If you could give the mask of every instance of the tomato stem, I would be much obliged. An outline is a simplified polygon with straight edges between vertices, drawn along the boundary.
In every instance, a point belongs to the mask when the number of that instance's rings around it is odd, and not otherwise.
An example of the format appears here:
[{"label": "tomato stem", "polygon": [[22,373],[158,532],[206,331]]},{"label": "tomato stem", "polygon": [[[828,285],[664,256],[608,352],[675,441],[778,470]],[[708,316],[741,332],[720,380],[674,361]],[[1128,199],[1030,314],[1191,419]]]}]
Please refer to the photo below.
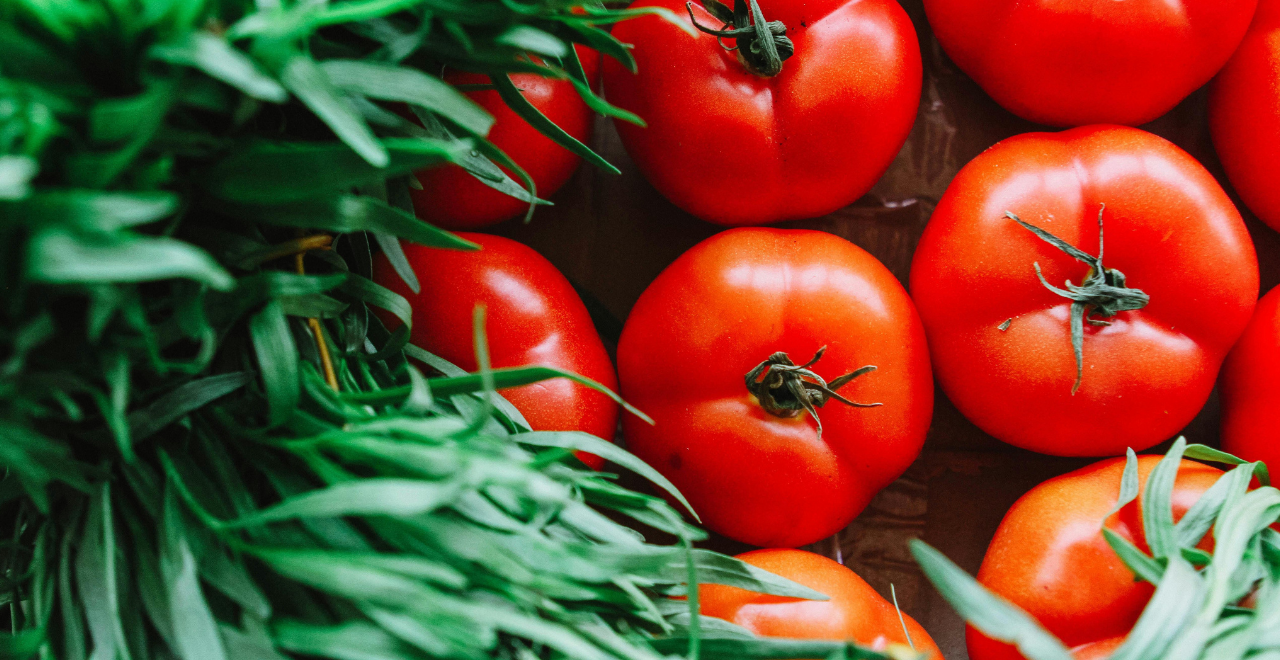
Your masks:
[{"label": "tomato stem", "polygon": [[1082,381],[1083,371],[1083,327],[1085,321],[1094,326],[1109,326],[1109,322],[1091,317],[1095,314],[1105,318],[1113,317],[1120,312],[1142,309],[1150,302],[1150,296],[1142,290],[1127,287],[1125,275],[1116,269],[1106,269],[1103,265],[1103,214],[1106,206],[1102,203],[1098,216],[1099,240],[1099,252],[1096,257],[1088,254],[1046,231],[1025,222],[1012,212],[1006,211],[1006,216],[1065,253],[1091,267],[1081,285],[1077,286],[1067,279],[1065,289],[1053,286],[1044,277],[1038,262],[1033,262],[1033,267],[1042,284],[1053,293],[1073,301],[1070,312],[1070,323],[1073,350],[1077,368],[1077,376],[1072,388],[1072,396],[1076,393]]},{"label": "tomato stem", "polygon": [[747,390],[755,396],[765,411],[776,416],[786,418],[795,417],[803,410],[809,412],[816,420],[818,439],[822,434],[822,423],[815,409],[822,406],[831,398],[850,406],[866,408],[881,406],[881,403],[858,403],[845,398],[835,391],[859,376],[877,370],[875,365],[863,366],[828,383],[809,368],[821,359],[828,347],[822,346],[811,359],[803,365],[796,365],[785,352],[776,352],[746,374],[745,379]]},{"label": "tomato stem", "polygon": [[[700,24],[694,15],[691,1],[686,3],[691,21],[698,30],[717,37],[722,47],[729,51],[737,50],[743,62],[753,73],[766,77],[776,76],[781,70],[783,62],[794,54],[794,44],[786,35],[787,28],[782,21],[766,21],[756,0],[735,0],[733,11],[717,0],[702,0],[703,7],[723,24],[720,29],[713,29]],[[727,37],[737,39],[737,45],[733,47],[726,46],[722,40]]]}]

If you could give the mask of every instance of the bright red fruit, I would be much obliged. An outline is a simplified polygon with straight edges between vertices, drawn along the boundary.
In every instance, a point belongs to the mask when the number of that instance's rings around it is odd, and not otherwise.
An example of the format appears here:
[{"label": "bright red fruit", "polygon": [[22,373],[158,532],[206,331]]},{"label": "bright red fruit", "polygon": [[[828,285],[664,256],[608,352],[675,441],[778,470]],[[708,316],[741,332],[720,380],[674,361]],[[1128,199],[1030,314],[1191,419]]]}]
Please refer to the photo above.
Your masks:
[{"label": "bright red fruit", "polygon": [[727,620],[762,636],[792,638],[849,640],[882,651],[890,644],[911,645],[930,660],[942,660],[941,652],[926,631],[913,619],[903,612],[901,620],[897,609],[850,569],[826,557],[802,550],[784,549],[766,549],[747,552],[736,557],[744,562],[789,579],[829,596],[827,601],[807,600],[766,595],[729,586],[706,584],[699,587],[700,610],[705,615]]},{"label": "bright red fruit", "polygon": [[[415,211],[420,218],[447,229],[474,229],[487,226],[524,214],[529,207],[528,203],[489,187],[456,165],[446,165],[422,170],[416,173],[423,190],[411,190]],[[569,180],[578,167],[580,158],[545,136],[508,107],[494,90],[465,92],[467,96],[496,118],[487,138],[527,172],[535,183],[538,196],[545,199],[551,196]],[[584,143],[590,143],[595,116],[569,81],[546,78],[537,74],[511,74],[511,79],[530,103],[571,136]],[[596,51],[577,45],[578,53],[589,81],[594,85],[598,77],[600,56]],[[450,70],[444,76],[451,85],[482,85],[491,83],[487,75]]]},{"label": "bright red fruit", "polygon": [[[878,491],[902,473],[920,452],[932,413],[933,390],[924,335],[910,299],[893,275],[871,255],[844,239],[818,231],[741,228],[719,233],[690,249],[662,272],[637,301],[624,327],[617,353],[623,396],[655,419],[655,426],[624,417],[624,435],[629,449],[670,479],[688,499],[707,526],[724,535],[759,546],[797,546],[829,536],[848,524]],[[883,404],[858,408],[817,390],[818,377],[853,404]],[[816,411],[822,426],[802,405],[796,391],[826,404]],[[807,373],[796,368],[826,348]]]},{"label": "bright red fruit", "polygon": [[[645,16],[618,24],[613,33],[621,42],[633,44],[638,73],[633,74],[612,58],[604,63],[605,91],[611,103],[636,113],[648,123],[647,129],[615,121],[627,151],[649,181],[672,202],[699,218],[724,225],[750,225],[823,215],[849,204],[868,191],[896,156],[915,120],[921,86],[922,71],[917,38],[908,16],[895,0],[759,0],[759,7],[768,21],[782,21],[795,53],[781,64],[781,71],[771,77],[749,67],[738,55],[752,48],[747,39],[722,38],[700,32],[693,36],[659,17]],[[631,7],[655,6],[671,9],[693,28],[684,0],[642,0]],[[698,23],[714,30],[723,25],[698,1],[691,6]]]},{"label": "bright red fruit", "polygon": [[1280,87],[1275,84],[1280,78],[1280,0],[1261,0],[1248,33],[1231,59],[1219,74],[1211,88],[1209,111],[1210,126],[1214,144],[1230,181],[1245,203],[1259,218],[1275,229],[1280,230],[1280,186],[1275,185],[1280,178]]},{"label": "bright red fruit", "polygon": [[1276,288],[1261,299],[1250,323],[1224,364],[1221,382],[1222,441],[1224,450],[1252,461],[1261,460],[1267,463],[1274,474],[1280,471],[1280,288]]},{"label": "bright red fruit", "polygon": [[[411,342],[469,371],[477,370],[471,316],[476,305],[485,305],[491,365],[496,368],[530,365],[547,365],[569,370],[616,390],[617,382],[612,364],[583,303],[566,278],[552,264],[532,249],[511,239],[483,234],[459,233],[462,238],[481,245],[480,251],[437,249],[406,243],[403,249],[421,284],[420,293],[411,292],[381,253],[375,258],[374,280],[408,299],[413,309]],[[561,377],[521,387],[500,390],[536,430],[582,431],[606,439],[614,438],[619,406],[606,395]],[[578,455],[595,468],[602,464],[596,456]]]},{"label": "bright red fruit", "polygon": [[[1254,247],[1239,213],[1213,177],[1192,157],[1160,137],[1132,128],[1094,125],[1062,132],[1021,134],[993,146],[964,167],[950,185],[928,223],[912,262],[911,290],[927,332],[936,375],[944,391],[966,417],[999,440],[1042,453],[1081,456],[1119,455],[1131,446],[1139,451],[1176,435],[1200,411],[1209,396],[1223,359],[1248,322],[1257,298],[1259,275]],[[1048,232],[1066,243],[1058,248],[1034,231]],[[1080,304],[1065,296],[1082,296]]]},{"label": "bright red fruit", "polygon": [[[984,586],[1026,611],[1074,652],[1078,660],[1101,660],[1117,647],[1132,628],[1155,590],[1148,582],[1139,581],[1108,544],[1101,531],[1104,525],[1149,554],[1142,521],[1141,498],[1149,475],[1162,457],[1144,455],[1138,458],[1140,497],[1113,516],[1106,515],[1117,504],[1125,459],[1106,460],[1047,481],[1032,489],[1016,502],[1004,518],[988,548],[977,577]],[[1174,519],[1179,519],[1221,475],[1222,471],[1184,459],[1179,469],[1172,496]],[[970,660],[1022,660],[1023,656],[1012,646],[991,639],[969,627],[967,638]],[[1201,548],[1211,550],[1208,537]]]},{"label": "bright red fruit", "polygon": [[1076,126],[1098,123],[1137,125],[1158,118],[1206,82],[1223,66],[1243,37],[1259,0],[925,0],[924,5],[930,24],[947,54],[1005,109],[1032,121],[1057,126]]}]

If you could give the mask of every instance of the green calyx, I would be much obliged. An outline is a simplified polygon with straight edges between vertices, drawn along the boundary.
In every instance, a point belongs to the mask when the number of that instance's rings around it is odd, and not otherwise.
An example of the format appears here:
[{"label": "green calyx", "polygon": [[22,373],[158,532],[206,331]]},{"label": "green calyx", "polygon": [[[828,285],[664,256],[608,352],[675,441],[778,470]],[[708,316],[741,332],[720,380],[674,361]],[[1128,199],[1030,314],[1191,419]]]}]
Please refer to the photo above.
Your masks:
[{"label": "green calyx", "polygon": [[[694,26],[704,33],[716,36],[726,50],[737,50],[743,62],[753,73],[766,77],[776,76],[781,70],[783,62],[794,54],[794,44],[786,35],[786,27],[782,21],[766,21],[756,0],[735,0],[733,11],[717,0],[703,0],[703,7],[723,24],[719,30],[701,25],[694,16],[691,2],[687,2],[686,6]],[[726,37],[736,39],[738,44],[733,47],[726,46],[722,40]]]},{"label": "green calyx", "polygon": [[1081,384],[1083,373],[1083,327],[1085,322],[1095,326],[1109,326],[1109,321],[1091,318],[1095,315],[1105,318],[1113,317],[1120,312],[1142,309],[1150,302],[1150,296],[1142,290],[1128,287],[1123,273],[1115,269],[1108,269],[1103,266],[1103,214],[1106,208],[1103,203],[1098,214],[1099,238],[1099,252],[1096,257],[1088,254],[1046,231],[1025,222],[1011,212],[1006,211],[1006,217],[1010,218],[1043,240],[1079,261],[1089,265],[1090,269],[1082,284],[1078,286],[1067,280],[1065,289],[1053,286],[1044,277],[1038,263],[1033,263],[1036,273],[1043,285],[1055,294],[1071,300],[1070,323],[1077,375],[1072,391],[1073,396]]},{"label": "green calyx", "polygon": [[850,406],[865,408],[881,406],[881,403],[858,403],[845,398],[835,391],[856,378],[877,369],[875,365],[867,365],[837,378],[829,383],[809,368],[822,358],[827,347],[823,345],[808,362],[802,365],[796,365],[785,352],[776,352],[746,374],[745,381],[748,391],[755,396],[763,409],[770,414],[784,418],[796,417],[801,411],[808,411],[816,420],[818,439],[822,434],[822,424],[816,410],[832,398]]}]

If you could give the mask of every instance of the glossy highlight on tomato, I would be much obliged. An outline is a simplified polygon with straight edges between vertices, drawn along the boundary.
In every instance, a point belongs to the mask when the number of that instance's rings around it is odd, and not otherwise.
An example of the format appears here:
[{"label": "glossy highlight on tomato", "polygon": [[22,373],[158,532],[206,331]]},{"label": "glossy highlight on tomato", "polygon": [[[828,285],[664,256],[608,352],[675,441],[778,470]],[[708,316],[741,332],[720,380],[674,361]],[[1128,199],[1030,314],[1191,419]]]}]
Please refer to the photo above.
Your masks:
[{"label": "glossy highlight on tomato", "polygon": [[[1078,660],[1101,660],[1119,645],[1135,623],[1155,590],[1148,582],[1138,581],[1101,534],[1104,525],[1149,554],[1142,521],[1142,497],[1150,474],[1162,457],[1156,455],[1138,457],[1139,497],[1112,516],[1107,515],[1118,501],[1125,459],[1109,459],[1044,482],[1022,496],[1006,514],[988,548],[976,579],[986,588],[1023,609],[1071,649]],[[1220,470],[1185,459],[1180,465],[1172,496],[1173,519],[1178,520],[1222,474]],[[1023,656],[1013,646],[990,639],[971,627],[966,631],[970,660],[1022,660]],[[1211,552],[1211,536],[1199,546]]]},{"label": "glossy highlight on tomato", "polygon": [[[921,90],[922,70],[917,37],[909,17],[895,0],[758,0],[767,21],[783,21],[795,54],[781,64],[781,72],[771,78],[751,71],[732,48],[738,40],[698,32],[691,34],[656,16],[645,16],[616,25],[613,35],[633,46],[638,71],[634,74],[610,58],[604,64],[605,92],[611,103],[636,113],[649,124],[646,128],[615,121],[625,148],[649,182],[677,206],[704,220],[726,225],[754,225],[827,214],[860,198],[880,178],[902,146],[914,122]],[[685,0],[642,0],[631,7],[666,7],[693,28]],[[691,9],[698,23],[713,30],[723,25],[697,1]]]},{"label": "glossy highlight on tomato", "polygon": [[[624,417],[626,447],[667,477],[681,490],[710,530],[758,546],[791,547],[815,541],[839,531],[866,506],[873,495],[900,475],[919,454],[932,415],[933,389],[924,334],[910,300],[894,276],[871,255],[840,237],[818,231],[742,228],[722,232],[693,247],[662,272],[637,301],[625,325],[617,352],[623,397],[654,418],[655,426]],[[825,345],[826,351],[809,369],[834,386],[838,377],[875,365],[836,390],[853,403],[883,405],[861,408],[832,399],[817,411],[822,427],[799,406],[770,413],[748,388],[747,375],[778,351],[802,365]],[[756,376],[754,383],[768,382],[770,375]]]},{"label": "glossy highlight on tomato", "polygon": [[1280,230],[1280,186],[1275,185],[1280,178],[1280,88],[1274,83],[1280,76],[1280,0],[1260,0],[1252,23],[1243,41],[1211,86],[1209,109],[1209,123],[1215,147],[1230,181],[1249,209],[1273,229]]},{"label": "glossy highlight on tomato", "polygon": [[[1210,395],[1221,363],[1248,321],[1257,297],[1259,274],[1253,245],[1239,213],[1213,177],[1196,160],[1164,139],[1138,129],[1096,125],[1055,133],[1026,133],[998,143],[966,165],[949,186],[927,226],[912,261],[911,290],[927,332],[937,377],[948,397],[969,420],[1001,441],[1043,453],[1079,456],[1119,455],[1131,446],[1139,451],[1174,436],[1198,413]],[[1069,255],[1009,217],[1008,212],[1093,257],[1103,251],[1103,267],[1123,274],[1127,287],[1149,296],[1142,306],[1108,316],[1089,306],[1091,322],[1081,322],[1081,362],[1073,350],[1072,301],[1049,289],[1081,285],[1095,268]]]},{"label": "glossy highlight on tomato", "polygon": [[1163,115],[1207,81],[1223,66],[1243,37],[1259,0],[925,0],[924,5],[931,26],[945,52],[999,104],[1024,119],[1054,126],[1078,126],[1097,123],[1139,125]]},{"label": "glossy highlight on tomato", "polygon": [[1263,460],[1274,474],[1280,473],[1280,288],[1275,288],[1261,299],[1251,321],[1224,364],[1221,382],[1222,445],[1224,450],[1251,461]]},{"label": "glossy highlight on tomato", "polygon": [[899,611],[852,570],[826,557],[802,550],[788,549],[761,549],[736,556],[742,561],[811,588],[828,596],[828,601],[808,600],[767,595],[723,585],[706,584],[699,586],[699,603],[702,614],[723,619],[766,637],[849,640],[880,651],[891,645],[912,646],[929,660],[942,660],[941,652],[926,631],[911,617]]},{"label": "glossy highlight on tomato", "polygon": [[[382,253],[375,258],[373,280],[408,299],[414,312],[410,342],[471,372],[477,369],[471,316],[477,304],[486,307],[487,338],[493,368],[544,364],[572,371],[616,391],[617,383],[613,366],[582,301],[567,279],[548,261],[531,248],[504,237],[460,232],[459,236],[482,247],[479,251],[442,250],[404,242],[404,251],[420,282],[420,294],[411,292]],[[525,417],[534,430],[583,431],[611,441],[615,435],[619,406],[604,394],[562,377],[500,391]],[[578,454],[590,466],[598,468],[603,464],[597,456]]]},{"label": "glossy highlight on tomato", "polygon": [[[416,214],[421,218],[441,227],[458,230],[477,229],[523,215],[529,209],[529,203],[499,191],[483,183],[457,165],[444,165],[421,170],[415,174],[422,188],[410,190]],[[581,159],[540,132],[507,106],[496,91],[489,89],[463,92],[495,118],[487,138],[505,153],[533,179],[538,197],[547,199],[567,183],[579,166]],[[531,73],[511,74],[511,80],[530,103],[571,136],[583,143],[590,143],[595,116],[568,80],[554,79]],[[445,81],[455,86],[491,84],[487,75],[449,70],[444,75]],[[577,51],[589,80],[594,85],[599,73],[599,52],[577,45]],[[507,171],[508,175],[523,185],[513,172]]]}]

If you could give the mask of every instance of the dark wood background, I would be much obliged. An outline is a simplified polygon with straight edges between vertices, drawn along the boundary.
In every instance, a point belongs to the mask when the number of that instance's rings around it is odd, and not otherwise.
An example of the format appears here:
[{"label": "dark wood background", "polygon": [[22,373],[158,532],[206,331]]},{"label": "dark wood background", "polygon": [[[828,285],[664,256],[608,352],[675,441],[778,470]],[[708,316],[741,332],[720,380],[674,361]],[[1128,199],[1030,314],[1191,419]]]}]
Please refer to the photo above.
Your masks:
[{"label": "dark wood background", "polygon": [[[886,596],[894,583],[901,606],[930,632],[949,660],[965,660],[962,622],[922,578],[907,550],[906,539],[919,536],[974,573],[1004,512],[1018,497],[1039,482],[1087,464],[1092,460],[1042,456],[1001,444],[966,421],[939,390],[931,429],[923,454],[901,479],[880,493],[867,510],[839,534],[809,548],[843,561]],[[599,118],[591,146],[623,171],[620,177],[585,166],[526,226],[516,219],[492,230],[524,242],[545,255],[578,287],[611,351],[631,306],[652,279],[685,250],[722,229],[681,212],[650,186],[628,158],[610,121]],[[996,141],[1024,132],[1049,129],[1017,118],[994,103],[944,55],[927,23],[921,0],[899,0],[911,16],[920,39],[925,75],[920,106],[912,134],[888,172],[869,194],[852,205],[824,217],[779,225],[827,231],[845,238],[874,254],[906,285],[912,254],[935,204],[958,169]],[[1212,146],[1206,121],[1206,93],[1202,88],[1165,116],[1143,127],[1174,142],[1201,161],[1232,194],[1245,217],[1259,254],[1263,292],[1280,282],[1280,236],[1253,217],[1230,188]],[[1191,442],[1218,443],[1218,407],[1216,394],[1184,433]],[[726,539],[714,539],[709,545],[729,553],[749,549]]]}]

